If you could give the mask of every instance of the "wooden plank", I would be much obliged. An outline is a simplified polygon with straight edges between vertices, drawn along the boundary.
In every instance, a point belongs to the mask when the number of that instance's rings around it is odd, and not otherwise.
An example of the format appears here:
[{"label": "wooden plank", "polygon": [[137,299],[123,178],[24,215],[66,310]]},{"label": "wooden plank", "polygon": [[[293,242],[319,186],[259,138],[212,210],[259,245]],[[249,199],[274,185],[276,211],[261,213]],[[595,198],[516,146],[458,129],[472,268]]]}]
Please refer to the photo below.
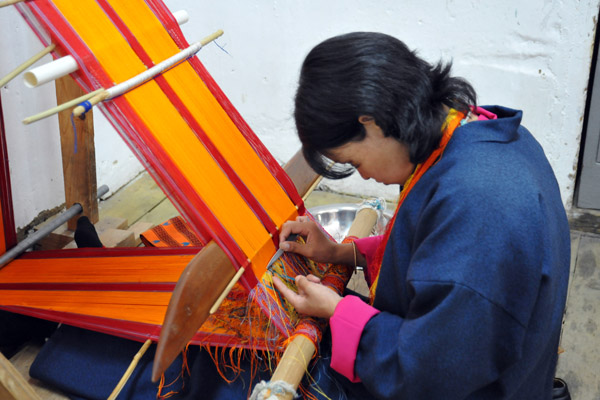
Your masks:
[{"label": "wooden plank", "polygon": [[106,247],[110,248],[115,247],[135,247],[134,235],[132,231],[127,230],[113,229],[112,228],[106,230],[99,235],[100,240],[102,244]]},{"label": "wooden plank", "polygon": [[97,233],[100,234],[110,229],[117,229],[126,230],[128,227],[128,221],[124,218],[120,218],[112,216],[108,216],[101,219],[101,220],[94,224]]},{"label": "wooden plank", "polygon": [[144,221],[152,222],[155,226],[181,214],[178,211],[168,198],[166,198],[161,202],[153,209],[147,214],[143,216]]},{"label": "wooden plank", "polygon": [[[10,359],[11,364],[15,367],[37,394],[40,397],[44,400],[68,400],[68,397],[58,390],[40,381],[29,376],[29,371],[31,366],[38,354],[42,346],[41,344],[33,343],[29,343],[24,346],[22,350]],[[5,398],[0,396],[0,400]]]},{"label": "wooden plank", "polygon": [[35,249],[38,250],[51,250],[60,249],[64,248],[74,241],[74,232],[69,230],[64,230],[60,231],[58,230],[51,233],[42,239],[38,243]]},{"label": "wooden plank", "polygon": [[144,173],[119,190],[110,197],[110,207],[105,207],[104,201],[99,204],[100,219],[102,220],[108,217],[114,217],[127,219],[132,225],[153,209],[166,198],[166,196],[148,173]]},{"label": "wooden plank", "polygon": [[21,400],[41,400],[39,397],[23,377],[10,362],[6,359],[2,353],[0,353],[0,398],[10,400],[10,399]]},{"label": "wooden plank", "polygon": [[298,192],[302,195],[308,194],[309,191],[314,183],[321,177],[313,171],[306,161],[300,150],[285,164],[284,168],[286,172],[291,178]]},{"label": "wooden plank", "polygon": [[134,238],[135,246],[139,246],[141,244],[141,240],[140,235],[144,232],[150,229],[155,226],[155,224],[148,222],[142,221],[138,221],[133,225],[129,227],[129,231],[133,232]]},{"label": "wooden plank", "polygon": [[[65,110],[58,114],[63,166],[66,208],[76,203],[81,204],[83,211],[82,215],[86,215],[92,223],[98,222],[97,188],[93,122],[92,112],[88,112],[84,121],[78,118],[71,119],[71,110]],[[85,94],[73,79],[69,75],[55,81],[57,104],[63,103]],[[68,221],[69,230],[76,230],[77,216]],[[76,136],[73,130],[73,125],[76,130]]]}]

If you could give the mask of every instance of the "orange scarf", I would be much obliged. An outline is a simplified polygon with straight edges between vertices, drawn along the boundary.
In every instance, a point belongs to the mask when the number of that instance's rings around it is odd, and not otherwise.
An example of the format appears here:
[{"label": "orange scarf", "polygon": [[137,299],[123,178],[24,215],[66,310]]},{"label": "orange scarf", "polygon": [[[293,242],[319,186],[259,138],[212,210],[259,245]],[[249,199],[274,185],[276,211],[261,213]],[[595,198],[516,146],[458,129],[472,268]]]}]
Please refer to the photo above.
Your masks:
[{"label": "orange scarf", "polygon": [[411,176],[407,180],[401,192],[397,207],[394,215],[388,224],[385,232],[384,237],[376,251],[373,264],[373,271],[371,276],[376,276],[370,288],[370,299],[372,304],[374,301],[378,281],[386,246],[388,241],[399,210],[405,199],[411,190],[420,179],[428,170],[431,166],[435,165],[442,155],[453,134],[454,130],[460,125],[461,121],[465,118],[464,114],[451,108],[442,127],[443,134],[440,142],[440,146],[432,152],[425,162],[418,164]]}]

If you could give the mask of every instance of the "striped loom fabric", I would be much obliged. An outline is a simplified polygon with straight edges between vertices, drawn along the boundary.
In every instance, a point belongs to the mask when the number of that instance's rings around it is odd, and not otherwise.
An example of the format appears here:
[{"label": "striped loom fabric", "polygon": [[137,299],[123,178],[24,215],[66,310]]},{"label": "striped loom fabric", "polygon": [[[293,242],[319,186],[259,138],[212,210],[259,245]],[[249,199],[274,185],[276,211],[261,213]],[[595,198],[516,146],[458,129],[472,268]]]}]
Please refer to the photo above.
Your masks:
[{"label": "striped loom fabric", "polygon": [[[279,348],[292,333],[300,317],[273,289],[270,274],[266,273],[266,264],[275,251],[278,227],[285,221],[305,212],[302,201],[289,178],[231,105],[199,61],[193,57],[143,85],[102,105],[101,109],[179,210],[200,242],[216,241],[236,267],[245,266],[247,271],[219,310],[206,321],[191,343],[270,349]],[[0,308],[137,340],[157,339],[171,293],[183,269],[200,248],[185,247],[173,249],[83,250],[40,252],[23,256],[0,271]],[[44,45],[57,44],[56,56],[73,55],[80,67],[73,77],[88,92],[127,80],[188,46],[169,10],[158,0],[80,0],[34,0],[15,5]],[[273,270],[289,282],[295,274],[311,272],[321,277],[330,267],[326,264],[314,264],[287,254]],[[301,333],[318,342],[318,324],[309,325]]]},{"label": "striped loom fabric", "polygon": [[[199,237],[215,240],[237,267],[251,264],[241,281],[250,290],[265,272],[267,262],[275,251],[276,229],[286,220],[294,218],[303,205],[288,177],[227,101],[197,59],[193,57],[143,85],[103,105],[103,111],[171,199]],[[162,2],[149,0],[83,0],[75,2],[68,0],[39,0],[22,3],[16,6],[45,44],[56,43],[58,55],[70,54],[77,60],[80,67],[74,78],[88,91],[110,87],[141,73],[149,67],[166,59],[188,46],[172,16]]]}]

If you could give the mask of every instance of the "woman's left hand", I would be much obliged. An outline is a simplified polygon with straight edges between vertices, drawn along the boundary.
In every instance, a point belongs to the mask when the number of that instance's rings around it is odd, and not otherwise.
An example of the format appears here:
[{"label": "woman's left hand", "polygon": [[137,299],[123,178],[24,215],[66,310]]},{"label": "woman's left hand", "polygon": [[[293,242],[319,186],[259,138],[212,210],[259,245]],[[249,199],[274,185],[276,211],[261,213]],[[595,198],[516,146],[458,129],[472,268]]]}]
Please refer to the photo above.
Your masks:
[{"label": "woman's left hand", "polygon": [[299,313],[311,316],[323,318],[330,318],[333,314],[337,305],[342,298],[331,289],[321,284],[320,279],[310,273],[308,276],[297,275],[295,279],[298,293],[296,293],[285,285],[278,277],[273,276],[274,285],[293,306]]}]

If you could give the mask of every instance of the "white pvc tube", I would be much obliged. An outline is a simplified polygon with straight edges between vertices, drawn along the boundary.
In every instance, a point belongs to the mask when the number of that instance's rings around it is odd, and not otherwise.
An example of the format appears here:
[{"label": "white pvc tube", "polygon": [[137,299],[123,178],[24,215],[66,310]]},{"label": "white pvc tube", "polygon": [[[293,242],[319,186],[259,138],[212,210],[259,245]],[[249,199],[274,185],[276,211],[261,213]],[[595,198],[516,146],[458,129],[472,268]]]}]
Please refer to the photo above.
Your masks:
[{"label": "white pvc tube", "polygon": [[172,67],[176,64],[188,58],[198,52],[203,47],[203,43],[200,42],[196,42],[180,52],[136,76],[119,84],[107,89],[108,95],[107,100],[122,94],[152,78],[166,70]]},{"label": "white pvc tube", "polygon": [[189,20],[189,15],[187,11],[184,10],[174,11],[173,15],[175,18],[178,24],[178,25],[182,25],[188,22]]},{"label": "white pvc tube", "polygon": [[[23,77],[26,86],[32,88],[39,86],[51,81],[58,79],[71,73],[77,71],[78,67],[77,63],[72,56],[66,56],[32,69],[24,73]],[[180,26],[189,21],[189,15],[186,10],[181,10],[172,13]]]},{"label": "white pvc tube", "polygon": [[24,79],[26,86],[32,88],[57,79],[76,71],[78,67],[77,63],[72,56],[66,56],[32,69],[24,73]]}]

